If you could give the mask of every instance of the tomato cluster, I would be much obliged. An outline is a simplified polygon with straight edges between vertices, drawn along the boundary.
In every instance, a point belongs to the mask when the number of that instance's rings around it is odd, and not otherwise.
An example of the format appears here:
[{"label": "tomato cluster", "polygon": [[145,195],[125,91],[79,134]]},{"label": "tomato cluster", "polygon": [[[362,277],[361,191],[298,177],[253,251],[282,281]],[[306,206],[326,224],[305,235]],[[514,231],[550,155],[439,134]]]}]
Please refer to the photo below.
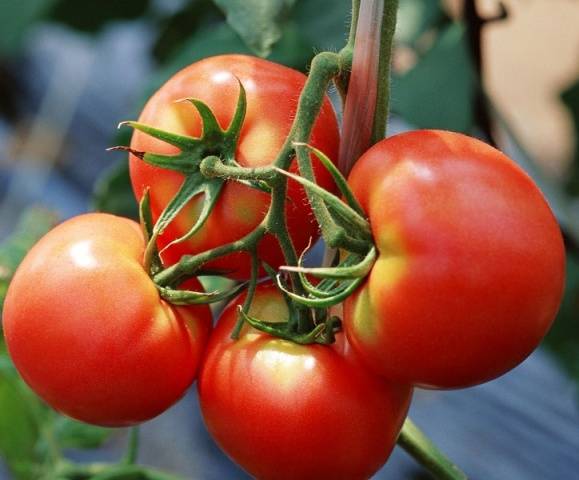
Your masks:
[{"label": "tomato cluster", "polygon": [[[244,323],[235,339],[230,338],[247,295],[235,299],[225,308],[212,333],[210,309],[205,305],[173,305],[161,297],[150,268],[146,237],[137,222],[104,214],[88,214],[71,219],[51,231],[27,254],[10,285],[3,316],[4,332],[13,361],[27,383],[55,409],[86,422],[111,426],[133,425],[159,415],[181,397],[199,373],[198,391],[208,430],[226,453],[250,473],[260,479],[368,478],[387,461],[405,419],[414,387],[460,388],[488,381],[515,367],[538,345],[554,318],[561,299],[564,280],[564,249],[558,225],[538,188],[523,171],[499,151],[473,138],[451,132],[413,131],[381,141],[359,158],[347,182],[368,219],[378,257],[367,278],[343,304],[343,327],[332,345],[300,344],[273,336]],[[194,138],[203,134],[202,115],[189,103],[177,102],[186,96],[201,99],[211,110],[224,130],[234,117],[240,82],[247,94],[247,111],[235,151],[236,162],[243,167],[270,166],[288,138],[305,75],[260,59],[234,55],[210,58],[194,64],[174,76],[148,102],[139,121]],[[206,221],[193,237],[178,243],[200,215],[196,196],[155,239],[165,269],[192,255],[233,242],[252,231],[269,211],[270,195],[247,184],[228,180]],[[147,164],[138,156],[130,155],[131,178],[137,199],[150,198],[152,221],[157,220],[179,190],[184,174]],[[300,185],[289,182],[285,211],[287,232],[296,249],[303,250],[319,230]],[[247,314],[269,325],[282,324],[290,318],[289,301],[273,283],[264,283],[256,288]],[[311,135],[311,144],[335,160],[339,141],[337,121],[329,101],[325,98]],[[246,252],[240,251],[212,260],[206,268],[222,270],[235,279],[248,279],[251,266]],[[167,155],[179,153],[175,147],[136,130],[131,143],[132,151]],[[285,260],[273,236],[266,235],[256,250],[260,260],[277,269]],[[316,182],[328,191],[334,188],[330,173],[314,160]],[[200,285],[194,276],[173,288],[200,291]]]}]

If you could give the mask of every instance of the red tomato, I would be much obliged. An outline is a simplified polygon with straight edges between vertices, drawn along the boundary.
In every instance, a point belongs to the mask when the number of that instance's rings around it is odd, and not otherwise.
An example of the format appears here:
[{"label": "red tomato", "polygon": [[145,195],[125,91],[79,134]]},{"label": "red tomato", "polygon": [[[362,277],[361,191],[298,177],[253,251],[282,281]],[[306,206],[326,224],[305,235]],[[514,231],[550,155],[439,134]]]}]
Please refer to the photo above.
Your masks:
[{"label": "red tomato", "polygon": [[[306,79],[302,73],[262,59],[240,55],[223,55],[202,60],[189,66],[175,75],[150,98],[138,121],[172,132],[197,137],[202,134],[201,119],[194,106],[186,102],[175,103],[180,99],[194,97],[206,103],[212,110],[223,129],[227,129],[235,110],[239,93],[239,80],[244,86],[247,96],[247,110],[235,156],[239,164],[249,167],[264,166],[272,163],[280,150],[289,132],[296,111],[298,98]],[[237,240],[254,229],[264,217],[270,201],[268,194],[231,180],[222,190],[220,199],[205,224],[195,236],[186,242],[169,247],[163,254],[164,263],[175,264],[184,254],[195,254]],[[155,220],[183,182],[183,176],[178,172],[153,167],[130,155],[130,171],[133,188],[138,199],[142,198],[145,188],[150,187],[152,213]],[[318,238],[318,228],[301,187],[295,182],[289,182],[288,202],[286,207],[288,228],[298,250],[304,250],[310,238]],[[310,143],[323,151],[332,159],[337,158],[339,135],[336,117],[327,97],[313,130]],[[199,214],[200,200],[194,198],[159,238],[160,249],[189,231]],[[238,253],[212,262],[206,266],[232,272],[229,276],[246,279],[249,275],[249,261],[245,254]],[[163,154],[176,154],[178,149],[135,130],[130,146],[135,150]],[[268,235],[260,244],[259,253],[262,259],[275,267],[285,263],[276,241]],[[314,159],[317,181],[325,188],[334,190],[329,173]],[[295,161],[291,170],[296,170]]]},{"label": "red tomato", "polygon": [[345,327],[349,340],[369,365],[387,378],[433,388],[460,388],[488,381],[515,367],[535,349],[549,328],[559,307],[564,285],[564,246],[557,222],[538,188],[523,170],[502,153],[478,140],[457,133],[425,130],[405,133],[381,141],[360,158],[350,175],[349,184],[368,215],[379,256],[367,280],[345,303]]},{"label": "red tomato", "polygon": [[173,307],[161,300],[155,286],[142,266],[144,243],[139,225],[127,219],[104,214],[87,214],[69,220],[53,229],[32,248],[18,269],[9,287],[4,308],[3,325],[8,349],[19,372],[32,389],[55,409],[84,422],[108,426],[126,426],[147,420],[163,412],[181,397],[194,379],[211,325],[211,318],[208,306]]},{"label": "red tomato", "polygon": [[[330,346],[314,345],[304,346],[269,336],[246,326],[238,341],[231,340],[230,335],[237,316],[236,306],[244,301],[239,298],[226,308],[211,338],[198,383],[202,412],[209,431],[226,453],[252,475],[259,479],[293,480],[316,479],[354,480],[367,479],[385,463],[391,452],[406,415],[411,396],[411,387],[395,386],[370,373],[355,360],[343,336],[339,333],[337,344]],[[287,321],[288,311],[285,302],[274,286],[259,286],[251,311],[251,315],[266,321]]]}]

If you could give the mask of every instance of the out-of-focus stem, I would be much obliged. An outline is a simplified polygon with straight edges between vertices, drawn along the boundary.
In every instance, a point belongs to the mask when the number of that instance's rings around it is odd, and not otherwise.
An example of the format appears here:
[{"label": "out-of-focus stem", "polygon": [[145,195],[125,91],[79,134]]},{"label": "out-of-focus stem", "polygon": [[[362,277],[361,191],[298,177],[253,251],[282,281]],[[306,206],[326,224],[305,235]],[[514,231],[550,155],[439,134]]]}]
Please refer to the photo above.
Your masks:
[{"label": "out-of-focus stem", "polygon": [[438,448],[408,417],[398,438],[398,445],[400,446],[420,464],[433,474],[436,479],[443,480],[467,480],[468,477],[449,459]]}]

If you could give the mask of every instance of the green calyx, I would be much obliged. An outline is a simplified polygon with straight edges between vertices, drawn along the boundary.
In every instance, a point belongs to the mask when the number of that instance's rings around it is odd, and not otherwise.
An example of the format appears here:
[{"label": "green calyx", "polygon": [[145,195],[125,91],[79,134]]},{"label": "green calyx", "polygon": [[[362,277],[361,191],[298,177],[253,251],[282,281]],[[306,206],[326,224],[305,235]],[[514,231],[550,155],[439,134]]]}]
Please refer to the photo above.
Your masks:
[{"label": "green calyx", "polygon": [[[210,303],[225,300],[247,289],[247,294],[231,337],[237,338],[245,321],[257,330],[301,344],[315,343],[330,344],[341,325],[327,310],[351,294],[363,280],[375,258],[371,230],[364,213],[348,186],[346,180],[326,155],[308,143],[328,85],[341,71],[340,55],[325,52],[314,59],[308,79],[300,96],[294,121],[285,142],[272,165],[254,168],[238,165],[235,155],[246,110],[245,92],[242,84],[235,113],[228,129],[222,130],[210,108],[198,99],[187,99],[198,111],[203,123],[202,136],[196,138],[175,134],[136,122],[126,122],[129,126],[180,149],[176,155],[162,155],[136,151],[120,146],[150,165],[179,172],[184,176],[181,187],[154,223],[152,217],[149,192],[145,192],[140,203],[140,216],[146,242],[143,264],[153,279],[162,298],[175,305],[188,305]],[[186,234],[170,243],[165,248],[193,237],[201,229],[218,200],[222,188],[226,181],[235,181],[267,193],[270,197],[269,207],[262,221],[250,232],[238,240],[192,255],[185,255],[174,265],[163,267],[157,243],[158,238],[192,199],[201,202],[199,215],[193,226]],[[324,269],[304,269],[286,223],[287,190],[289,181],[298,182],[304,189],[324,239],[329,246],[343,252],[343,261],[333,267]],[[203,269],[210,261],[234,253],[246,253],[251,261],[251,275],[249,280],[226,291],[205,292],[182,289],[183,282],[202,273],[217,274]],[[259,279],[260,264],[284,295],[290,312],[289,320],[282,324],[268,324],[250,316],[249,311]],[[257,248],[265,235],[275,237],[287,263],[279,273],[259,259]],[[340,191],[342,198],[327,191],[317,184],[312,161],[314,157],[328,171]],[[298,163],[299,175],[288,172],[293,159]],[[316,285],[308,276],[322,278]]]},{"label": "green calyx", "polygon": [[[358,288],[372,268],[376,258],[376,249],[372,246],[365,257],[351,252],[348,256],[336,266],[332,267],[306,268],[302,267],[302,256],[297,266],[284,266],[280,268],[283,272],[297,272],[302,287],[306,294],[300,295],[290,291],[284,284],[280,274],[276,278],[278,287],[283,291],[296,303],[312,308],[328,308],[342,302]],[[308,279],[308,275],[322,279],[316,286]]]},{"label": "green calyx", "polygon": [[335,342],[335,335],[341,328],[341,322],[339,318],[326,315],[322,321],[318,321],[309,332],[301,333],[292,327],[297,323],[292,320],[292,311],[290,308],[290,321],[282,323],[276,322],[265,322],[248,315],[243,309],[241,305],[238,308],[240,318],[254,328],[270,335],[290,341],[294,343],[305,345],[310,344],[323,344],[327,345]]},{"label": "green calyx", "polygon": [[[164,142],[178,148],[180,152],[175,155],[163,155],[136,151],[126,147],[113,147],[117,150],[126,150],[148,164],[161,168],[176,171],[184,175],[184,179],[179,190],[165,208],[152,229],[148,240],[150,244],[156,244],[156,239],[194,197],[203,196],[199,215],[195,223],[185,235],[172,241],[166,248],[189,239],[199,231],[209,216],[218,199],[225,180],[221,178],[206,178],[199,167],[206,157],[217,157],[225,165],[236,166],[235,153],[246,111],[246,95],[243,86],[239,82],[240,90],[235,113],[227,129],[222,130],[215,116],[209,107],[202,101],[192,98],[183,99],[182,102],[189,102],[197,109],[202,121],[202,136],[197,138],[171,133],[142,123],[129,121],[122,123]],[[154,248],[149,245],[148,250]]]}]

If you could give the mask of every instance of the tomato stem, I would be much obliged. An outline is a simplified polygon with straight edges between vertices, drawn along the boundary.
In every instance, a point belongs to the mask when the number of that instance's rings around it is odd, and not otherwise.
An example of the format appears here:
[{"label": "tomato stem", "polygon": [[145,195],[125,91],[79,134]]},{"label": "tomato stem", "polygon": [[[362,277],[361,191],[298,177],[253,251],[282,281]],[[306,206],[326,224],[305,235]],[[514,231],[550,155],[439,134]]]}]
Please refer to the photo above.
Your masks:
[{"label": "tomato stem", "polygon": [[342,99],[342,104],[345,103],[349,82],[353,57],[354,48],[355,42],[356,28],[359,16],[360,0],[352,0],[351,19],[347,44],[340,50],[339,54],[341,65],[340,74],[334,78],[334,83]]},{"label": "tomato stem", "polygon": [[386,136],[386,129],[389,110],[390,82],[392,58],[394,36],[396,25],[399,0],[386,0],[384,6],[380,39],[380,47],[378,73],[378,88],[371,141],[371,145],[375,144]]},{"label": "tomato stem", "polygon": [[139,426],[134,426],[129,429],[129,435],[127,449],[126,453],[124,457],[121,462],[127,465],[131,465],[135,464],[138,455],[139,445]]},{"label": "tomato stem", "polygon": [[[393,39],[397,16],[398,0],[362,0],[359,9],[354,38],[352,66],[344,107],[342,138],[338,166],[343,175],[347,175],[362,153],[385,136],[389,105],[390,69]],[[352,39],[352,30],[350,31],[350,42]]]},{"label": "tomato stem", "polygon": [[441,452],[438,448],[414,423],[410,418],[407,418],[398,439],[397,443],[410,455],[419,463],[432,473],[434,477],[440,480],[466,480],[468,477],[447,457]]},{"label": "tomato stem", "polygon": [[[243,313],[248,313],[251,306],[257,285],[259,268],[259,259],[256,251],[252,250],[250,253],[251,257],[251,266],[250,279],[248,289],[242,308]],[[237,340],[239,336],[244,323],[244,315],[238,315],[238,318],[234,328],[231,334],[231,339]]]}]

